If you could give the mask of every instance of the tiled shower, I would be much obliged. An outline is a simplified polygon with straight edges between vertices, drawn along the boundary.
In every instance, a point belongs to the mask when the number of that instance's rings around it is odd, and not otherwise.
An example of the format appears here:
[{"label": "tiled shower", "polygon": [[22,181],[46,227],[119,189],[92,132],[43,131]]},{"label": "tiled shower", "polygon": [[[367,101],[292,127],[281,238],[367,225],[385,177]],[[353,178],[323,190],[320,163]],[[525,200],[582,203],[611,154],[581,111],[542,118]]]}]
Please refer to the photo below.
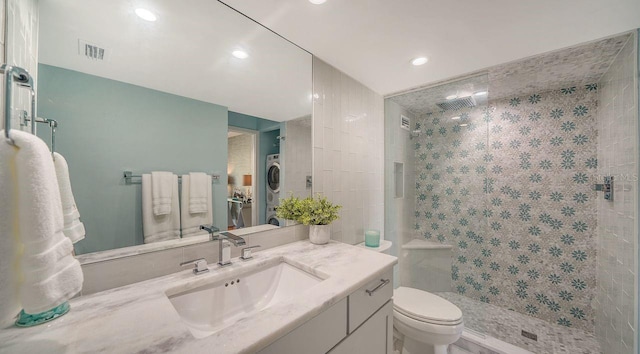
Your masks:
[{"label": "tiled shower", "polygon": [[[399,162],[410,168],[412,186],[403,198],[388,198],[387,223],[397,225],[411,219],[404,232],[399,227],[394,239],[398,247],[415,238],[452,246],[450,292],[442,294],[461,307],[468,327],[535,352],[634,353],[636,344],[637,298],[638,76],[637,33],[621,35],[498,66],[467,77],[387,98],[385,121],[393,138],[386,147],[387,180],[393,178],[391,164]],[[604,200],[604,191],[596,191],[595,186],[603,184],[605,176],[614,176],[613,200]],[[537,342],[521,337],[521,330],[540,331]],[[512,331],[500,330],[500,322],[513,313]],[[399,125],[401,114],[411,121],[410,131],[403,132]],[[500,320],[490,317],[503,310]]]}]

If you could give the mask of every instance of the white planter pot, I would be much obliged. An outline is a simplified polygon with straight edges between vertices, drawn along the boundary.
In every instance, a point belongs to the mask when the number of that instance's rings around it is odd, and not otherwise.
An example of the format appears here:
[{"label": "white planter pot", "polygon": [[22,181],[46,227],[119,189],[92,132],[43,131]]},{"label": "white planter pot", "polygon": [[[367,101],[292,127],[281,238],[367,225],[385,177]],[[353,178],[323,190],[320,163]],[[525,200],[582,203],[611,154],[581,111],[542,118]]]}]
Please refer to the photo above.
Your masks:
[{"label": "white planter pot", "polygon": [[310,242],[315,244],[319,244],[319,245],[328,243],[330,236],[330,225],[310,225],[309,232],[309,236]]},{"label": "white planter pot", "polygon": [[285,227],[288,226],[292,226],[297,225],[300,223],[294,220],[285,219],[284,221],[284,225]]}]

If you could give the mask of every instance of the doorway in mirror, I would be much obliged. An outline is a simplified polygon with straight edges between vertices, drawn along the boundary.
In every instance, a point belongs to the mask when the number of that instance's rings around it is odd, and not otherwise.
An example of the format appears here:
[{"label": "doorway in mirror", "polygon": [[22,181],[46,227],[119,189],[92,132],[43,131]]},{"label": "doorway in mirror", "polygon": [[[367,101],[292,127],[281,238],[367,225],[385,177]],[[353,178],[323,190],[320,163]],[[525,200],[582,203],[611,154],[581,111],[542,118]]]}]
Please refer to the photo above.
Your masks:
[{"label": "doorway in mirror", "polygon": [[258,132],[253,130],[234,127],[229,127],[227,140],[228,144],[227,172],[228,176],[227,195],[228,212],[227,221],[227,228],[231,230],[254,226],[258,224],[258,210],[257,206],[258,202],[253,197],[253,191],[258,189],[259,180],[252,177],[256,175],[257,167],[257,158],[259,151],[257,142],[258,138]]}]

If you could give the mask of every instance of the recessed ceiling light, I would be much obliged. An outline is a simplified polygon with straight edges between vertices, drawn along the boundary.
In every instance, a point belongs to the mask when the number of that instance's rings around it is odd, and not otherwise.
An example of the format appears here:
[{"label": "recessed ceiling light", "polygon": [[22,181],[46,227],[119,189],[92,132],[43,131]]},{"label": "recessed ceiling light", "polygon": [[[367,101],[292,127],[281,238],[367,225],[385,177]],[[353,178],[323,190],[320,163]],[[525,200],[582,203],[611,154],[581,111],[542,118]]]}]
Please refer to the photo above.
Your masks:
[{"label": "recessed ceiling light", "polygon": [[453,94],[453,95],[446,96],[447,101],[448,100],[452,100],[458,98],[458,95],[457,94]]},{"label": "recessed ceiling light", "polygon": [[248,53],[242,50],[236,50],[232,52],[232,54],[233,56],[240,59],[244,59],[248,57],[249,56]]},{"label": "recessed ceiling light", "polygon": [[155,14],[148,10],[143,8],[138,8],[135,10],[135,14],[144,20],[149,21],[151,22],[156,21],[157,18]]},{"label": "recessed ceiling light", "polygon": [[458,120],[462,117],[458,116],[455,116],[450,119],[454,120]]},{"label": "recessed ceiling light", "polygon": [[415,58],[411,61],[412,65],[417,66],[418,66],[422,65],[428,62],[428,58],[426,57],[419,57]]},{"label": "recessed ceiling light", "polygon": [[313,3],[311,4],[315,4],[317,5],[322,4],[326,2],[326,0],[309,0],[309,2]]},{"label": "recessed ceiling light", "polygon": [[479,96],[487,95],[489,93],[486,91],[478,91],[480,92],[475,92],[474,95]]},{"label": "recessed ceiling light", "polygon": [[464,123],[463,124],[459,124],[459,126],[464,127],[468,126],[468,124]]}]

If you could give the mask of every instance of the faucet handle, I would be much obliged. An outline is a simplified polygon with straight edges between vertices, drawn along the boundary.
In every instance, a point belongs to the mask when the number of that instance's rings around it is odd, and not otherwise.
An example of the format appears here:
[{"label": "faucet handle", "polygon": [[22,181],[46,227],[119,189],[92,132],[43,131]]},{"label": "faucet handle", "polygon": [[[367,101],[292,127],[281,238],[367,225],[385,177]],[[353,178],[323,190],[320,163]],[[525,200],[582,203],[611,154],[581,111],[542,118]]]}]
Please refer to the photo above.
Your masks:
[{"label": "faucet handle", "polygon": [[192,260],[185,262],[180,263],[180,266],[193,265],[194,265],[193,274],[198,275],[204,273],[209,272],[207,261],[203,258],[199,258],[199,259]]},{"label": "faucet handle", "polygon": [[220,231],[219,228],[218,228],[213,225],[200,225],[200,230],[204,230],[211,234],[215,233],[216,232]]},{"label": "faucet handle", "polygon": [[241,256],[240,258],[244,260],[248,260],[254,257],[252,255],[252,250],[253,248],[262,247],[259,245],[256,245],[252,246],[246,247],[241,250]]}]

